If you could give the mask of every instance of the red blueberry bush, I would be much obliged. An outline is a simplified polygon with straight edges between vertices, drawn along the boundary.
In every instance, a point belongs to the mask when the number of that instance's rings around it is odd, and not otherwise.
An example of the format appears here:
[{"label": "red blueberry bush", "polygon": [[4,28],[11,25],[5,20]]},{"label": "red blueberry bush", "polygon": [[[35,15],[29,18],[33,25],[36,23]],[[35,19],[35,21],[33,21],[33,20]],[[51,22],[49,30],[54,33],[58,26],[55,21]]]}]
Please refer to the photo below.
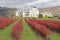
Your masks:
[{"label": "red blueberry bush", "polygon": [[55,21],[51,20],[32,20],[30,21],[34,21],[43,25],[44,25],[49,28],[52,29],[60,31],[60,22]]},{"label": "red blueberry bush", "polygon": [[13,40],[21,40],[20,35],[20,34],[22,30],[22,20],[20,19],[17,23],[17,24],[13,26],[12,31]]},{"label": "red blueberry bush", "polygon": [[45,26],[33,21],[27,19],[26,21],[31,27],[36,29],[38,31],[44,34],[44,35],[48,35],[52,32],[47,28]]},{"label": "red blueberry bush", "polygon": [[10,17],[0,17],[0,29],[4,28],[8,25],[15,21],[17,19]]}]

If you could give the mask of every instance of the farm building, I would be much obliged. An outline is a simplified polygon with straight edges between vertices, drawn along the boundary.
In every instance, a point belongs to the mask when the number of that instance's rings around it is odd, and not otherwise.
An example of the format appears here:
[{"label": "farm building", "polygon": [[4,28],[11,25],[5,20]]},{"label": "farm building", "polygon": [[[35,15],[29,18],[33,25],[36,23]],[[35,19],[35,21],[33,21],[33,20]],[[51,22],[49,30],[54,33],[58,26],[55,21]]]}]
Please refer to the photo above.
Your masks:
[{"label": "farm building", "polygon": [[16,12],[16,16],[28,17],[38,17],[39,16],[39,12],[37,8],[35,7],[34,7],[30,9],[18,9]]},{"label": "farm building", "polygon": [[47,17],[45,16],[49,17],[53,17],[53,14],[50,12],[48,12],[44,11],[46,12],[42,12],[39,14],[43,17]]}]

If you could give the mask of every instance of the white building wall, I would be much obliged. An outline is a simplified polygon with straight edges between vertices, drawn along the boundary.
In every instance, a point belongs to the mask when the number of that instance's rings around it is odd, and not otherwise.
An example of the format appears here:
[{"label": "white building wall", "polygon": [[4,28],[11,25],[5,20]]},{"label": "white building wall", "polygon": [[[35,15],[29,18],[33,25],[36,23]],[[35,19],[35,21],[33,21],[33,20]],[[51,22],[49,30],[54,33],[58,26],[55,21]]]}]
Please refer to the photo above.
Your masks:
[{"label": "white building wall", "polygon": [[38,9],[36,8],[32,8],[30,11],[30,15],[31,13],[30,17],[38,17],[39,13]]},{"label": "white building wall", "polygon": [[22,17],[25,17],[25,14],[24,11]]},{"label": "white building wall", "polygon": [[16,11],[16,16],[19,16],[18,11]]},{"label": "white building wall", "polygon": [[[39,16],[39,12],[37,8],[32,8],[30,9],[29,10],[29,11],[25,9],[22,9],[23,10],[22,17],[38,17]],[[19,9],[16,11],[16,16],[20,16],[21,9]],[[29,16],[26,16],[26,12],[29,12]],[[26,11],[25,12],[25,10],[26,10]]]}]

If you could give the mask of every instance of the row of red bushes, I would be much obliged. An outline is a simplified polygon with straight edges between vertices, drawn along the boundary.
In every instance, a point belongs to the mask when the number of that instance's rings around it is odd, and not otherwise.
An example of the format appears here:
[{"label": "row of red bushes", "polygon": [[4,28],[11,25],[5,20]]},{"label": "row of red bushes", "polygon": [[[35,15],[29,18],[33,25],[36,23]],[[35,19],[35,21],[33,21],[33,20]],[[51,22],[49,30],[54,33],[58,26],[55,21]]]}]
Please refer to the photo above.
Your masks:
[{"label": "row of red bushes", "polygon": [[15,21],[17,19],[10,17],[0,17],[0,29],[2,29],[6,27],[8,25]]},{"label": "row of red bushes", "polygon": [[31,20],[37,22],[43,25],[44,25],[49,28],[52,29],[60,31],[60,22],[51,20]]},{"label": "row of red bushes", "polygon": [[12,30],[12,34],[13,40],[21,40],[21,35],[20,34],[22,30],[22,20],[21,19],[16,23],[17,24],[13,26]]},{"label": "row of red bushes", "polygon": [[30,26],[38,31],[43,34],[47,36],[48,35],[52,32],[47,28],[45,26],[33,21],[26,19],[26,21]]}]

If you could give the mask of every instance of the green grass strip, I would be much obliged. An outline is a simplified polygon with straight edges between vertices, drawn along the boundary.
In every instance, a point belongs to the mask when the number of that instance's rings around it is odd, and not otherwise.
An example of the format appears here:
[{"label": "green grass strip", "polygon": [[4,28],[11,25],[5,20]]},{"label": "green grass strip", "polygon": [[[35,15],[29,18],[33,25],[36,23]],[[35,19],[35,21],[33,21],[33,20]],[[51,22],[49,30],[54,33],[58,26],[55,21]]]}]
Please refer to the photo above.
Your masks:
[{"label": "green grass strip", "polygon": [[24,20],[23,18],[23,29],[22,36],[22,40],[40,40],[40,37],[35,34],[35,32],[33,32],[29,26]]},{"label": "green grass strip", "polygon": [[13,25],[14,25],[18,22],[17,21],[13,23],[4,28],[5,29],[0,30],[0,40],[12,40],[11,35],[11,33]]},{"label": "green grass strip", "polygon": [[60,36],[56,33],[54,32],[50,35],[50,39],[53,40],[60,40]]},{"label": "green grass strip", "polygon": [[36,18],[38,19],[47,20],[51,20],[60,21],[60,19],[56,18]]}]

